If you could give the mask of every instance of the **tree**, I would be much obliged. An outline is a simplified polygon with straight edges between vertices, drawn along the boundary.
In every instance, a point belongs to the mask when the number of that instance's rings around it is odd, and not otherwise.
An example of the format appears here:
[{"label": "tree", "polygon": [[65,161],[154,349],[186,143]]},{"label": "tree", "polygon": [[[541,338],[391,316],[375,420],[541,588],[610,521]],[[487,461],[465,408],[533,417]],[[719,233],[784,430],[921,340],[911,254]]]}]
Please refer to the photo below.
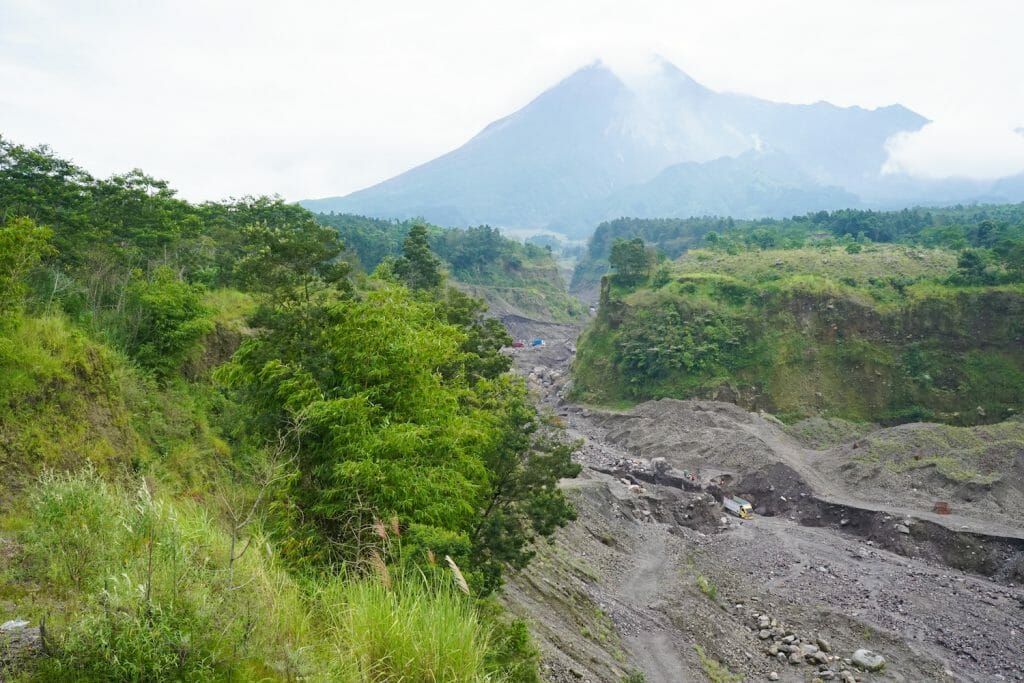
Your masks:
[{"label": "tree", "polygon": [[248,289],[270,295],[272,300],[281,301],[300,297],[308,301],[315,283],[333,284],[342,281],[348,271],[348,263],[334,261],[343,249],[336,231],[321,226],[303,209],[299,209],[304,213],[281,220],[253,222],[241,229],[241,255],[234,267],[234,272],[240,283]]},{"label": "tree", "polygon": [[625,285],[631,285],[636,284],[647,277],[648,271],[648,260],[644,242],[640,237],[629,240],[617,239],[613,244],[610,252],[609,261],[610,266],[616,271],[616,280]]},{"label": "tree", "polygon": [[988,263],[983,253],[976,249],[966,249],[960,253],[957,263],[957,272],[952,279],[956,284],[967,285],[981,285],[992,284],[993,278],[988,271]]},{"label": "tree", "polygon": [[412,226],[403,245],[403,256],[396,259],[393,268],[395,275],[412,290],[435,290],[441,285],[443,278],[440,261],[431,250],[428,240],[427,226],[421,222]]},{"label": "tree", "polygon": [[49,229],[38,226],[29,218],[15,218],[5,225],[0,226],[0,318],[19,308],[26,291],[25,278],[52,250],[49,243],[52,233]]},{"label": "tree", "polygon": [[509,370],[512,365],[511,357],[501,352],[502,348],[509,346],[512,342],[512,338],[499,320],[486,316],[487,308],[483,300],[473,298],[452,287],[448,287],[444,299],[440,304],[439,310],[449,324],[458,326],[466,336],[461,348],[465,355],[460,359],[459,371],[472,381],[483,379],[495,379]]},{"label": "tree", "polygon": [[527,400],[522,382],[506,376],[487,384],[483,393],[488,414],[498,421],[498,440],[484,454],[489,480],[483,496],[483,507],[473,532],[473,566],[482,576],[482,587],[487,592],[500,588],[502,568],[506,564],[516,568],[524,568],[534,554],[530,546],[536,536],[549,536],[559,527],[576,518],[574,510],[567,502],[557,484],[560,479],[575,477],[581,469],[570,457],[580,444],[565,443],[556,437],[553,429],[542,421]]},{"label": "tree", "polygon": [[200,340],[214,329],[214,325],[201,301],[201,289],[179,279],[171,268],[165,266],[156,269],[148,278],[138,277],[129,285],[127,310],[123,320],[123,340],[127,352],[141,364],[153,370],[163,380],[179,370],[186,359],[197,347]]},{"label": "tree", "polygon": [[535,534],[546,535],[571,517],[571,509],[556,486],[557,480],[578,471],[568,458],[571,449],[532,438],[539,424],[521,381],[484,363],[480,368],[465,346],[469,335],[446,320],[446,306],[396,285],[384,284],[371,292],[318,309],[322,316],[302,348],[291,344],[284,329],[276,326],[263,338],[248,341],[216,377],[236,391],[250,414],[248,431],[269,444],[298,422],[305,428],[294,445],[296,469],[277,506],[284,521],[279,530],[288,557],[322,566],[355,560],[372,543],[374,520],[397,518],[402,526],[402,562],[423,562],[430,553],[454,557],[478,590],[485,592],[497,587],[504,563],[519,564],[529,557],[525,548]]}]

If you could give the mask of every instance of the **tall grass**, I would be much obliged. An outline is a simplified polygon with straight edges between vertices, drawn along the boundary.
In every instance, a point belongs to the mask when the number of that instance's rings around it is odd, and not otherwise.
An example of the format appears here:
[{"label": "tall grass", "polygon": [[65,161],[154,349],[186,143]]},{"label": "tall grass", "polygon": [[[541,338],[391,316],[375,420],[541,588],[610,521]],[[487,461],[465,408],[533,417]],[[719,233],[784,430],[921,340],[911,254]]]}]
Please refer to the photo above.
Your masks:
[{"label": "tall grass", "polygon": [[345,663],[338,672],[345,680],[382,682],[387,681],[425,682],[430,681],[464,682],[487,680],[485,659],[489,634],[469,601],[444,587],[430,584],[425,580],[406,578],[388,589],[377,579],[329,582],[318,596],[318,605],[328,629],[327,635],[336,646],[336,661]]},{"label": "tall grass", "polygon": [[196,681],[305,680],[361,683],[383,681],[493,681],[486,663],[490,631],[469,599],[442,582],[430,582],[422,576],[394,581],[389,588],[376,578],[333,576],[317,580],[298,580],[279,567],[270,544],[258,534],[234,541],[208,510],[188,501],[172,501],[153,494],[150,485],[140,481],[134,491],[106,484],[91,468],[75,473],[44,473],[29,495],[29,516],[21,536],[25,554],[20,568],[25,577],[43,581],[43,588],[60,596],[65,612],[49,614],[48,657],[43,658],[29,680],[48,681]]}]

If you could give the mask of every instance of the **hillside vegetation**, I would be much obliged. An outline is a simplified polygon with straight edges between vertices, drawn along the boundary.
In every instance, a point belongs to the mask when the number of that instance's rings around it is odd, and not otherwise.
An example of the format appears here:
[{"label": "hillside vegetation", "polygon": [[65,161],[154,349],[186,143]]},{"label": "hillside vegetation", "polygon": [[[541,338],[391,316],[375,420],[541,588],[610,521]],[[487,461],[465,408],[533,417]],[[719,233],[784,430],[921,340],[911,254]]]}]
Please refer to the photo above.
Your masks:
[{"label": "hillside vegetation", "polygon": [[707,245],[731,253],[749,249],[798,248],[804,246],[871,241],[946,248],[956,250],[971,248],[988,250],[995,256],[1016,264],[1018,271],[1024,269],[1024,204],[960,206],[944,208],[920,208],[886,212],[858,210],[823,211],[785,219],[742,220],[725,217],[711,217],[649,219],[623,218],[599,224],[589,241],[586,252],[577,265],[572,281],[572,291],[596,289],[601,277],[608,272],[611,249],[616,240],[640,239],[664,258],[676,259],[688,250]]},{"label": "hillside vegetation", "polygon": [[138,171],[101,180],[44,148],[28,149],[0,138],[0,621],[25,617],[36,627],[40,646],[28,660],[12,660],[0,646],[0,678],[31,681],[227,680],[416,681],[537,680],[537,655],[523,623],[504,614],[494,598],[507,572],[527,565],[535,544],[575,516],[555,483],[579,471],[559,430],[532,407],[501,348],[511,340],[481,302],[450,286],[421,224],[406,229],[400,251],[368,277],[350,272],[338,235],[300,207],[264,197],[194,205],[179,199],[168,185]]},{"label": "hillside vegetation", "polygon": [[619,243],[619,269],[603,281],[599,317],[582,338],[574,368],[576,396],[597,403],[632,402],[661,397],[709,397],[732,401],[751,409],[762,409],[790,419],[819,415],[885,423],[928,420],[965,424],[999,421],[1024,408],[1024,275],[1012,260],[1000,261],[994,253],[851,241],[840,247],[828,242],[788,249],[736,247],[740,240],[717,240],[714,249],[690,251],[677,261],[654,265],[644,254],[643,242]]},{"label": "hillside vegetation", "polygon": [[[454,284],[465,291],[483,299],[497,312],[513,312],[550,321],[566,322],[577,318],[582,311],[581,303],[568,294],[552,249],[529,242],[523,243],[504,237],[497,229],[486,226],[458,229],[427,225],[428,239],[432,250],[442,261]],[[347,247],[347,255],[361,270],[368,272],[401,255],[403,239],[416,221],[391,221],[334,212],[317,214],[316,218],[321,224],[335,229]]]}]

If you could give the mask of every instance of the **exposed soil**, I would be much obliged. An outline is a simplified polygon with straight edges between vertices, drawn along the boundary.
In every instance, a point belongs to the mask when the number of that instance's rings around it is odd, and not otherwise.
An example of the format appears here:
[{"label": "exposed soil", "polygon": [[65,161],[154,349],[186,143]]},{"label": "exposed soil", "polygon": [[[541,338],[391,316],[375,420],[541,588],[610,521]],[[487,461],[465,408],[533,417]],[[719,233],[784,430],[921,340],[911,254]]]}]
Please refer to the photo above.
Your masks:
[{"label": "exposed soil", "polygon": [[[576,330],[568,326],[530,327],[530,320],[516,319],[514,337],[546,339],[542,348],[514,350],[516,366],[527,378],[541,406],[562,417],[571,437],[585,441],[578,455],[584,474],[564,487],[577,506],[580,518],[541,548],[537,562],[510,582],[506,597],[510,608],[530,619],[543,654],[548,681],[618,681],[632,672],[642,672],[648,682],[709,680],[715,660],[741,680],[766,680],[773,671],[779,680],[1024,681],[1024,529],[1014,516],[1024,499],[1014,497],[1023,489],[1015,438],[975,436],[987,445],[983,460],[1007,464],[993,486],[978,485],[992,474],[980,471],[964,496],[957,494],[965,482],[935,475],[935,467],[892,468],[863,457],[875,444],[905,438],[910,444],[926,424],[871,431],[833,429],[822,443],[799,439],[773,417],[710,401],[656,401],[625,412],[596,410],[564,401]],[[747,521],[725,516],[714,496],[737,493],[753,501],[759,513]],[[885,656],[884,671],[868,674],[849,660],[862,647]],[[704,490],[684,490],[679,483],[684,470],[697,478]],[[930,507],[939,497],[951,503],[953,515],[934,514]],[[663,457],[670,476],[657,478],[650,460]],[[797,654],[768,653],[790,643]]]}]

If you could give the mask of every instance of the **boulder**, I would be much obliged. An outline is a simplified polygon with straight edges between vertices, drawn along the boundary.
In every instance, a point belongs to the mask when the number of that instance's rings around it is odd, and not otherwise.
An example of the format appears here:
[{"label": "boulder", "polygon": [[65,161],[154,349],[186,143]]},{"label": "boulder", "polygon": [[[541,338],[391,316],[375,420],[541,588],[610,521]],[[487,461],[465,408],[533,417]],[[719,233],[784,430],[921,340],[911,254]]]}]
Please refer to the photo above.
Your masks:
[{"label": "boulder", "polygon": [[19,620],[11,620],[0,625],[0,672],[10,669],[15,669],[25,661],[39,655],[42,649],[42,642],[39,628],[29,628],[29,621]]},{"label": "boulder", "polygon": [[885,658],[881,655],[862,648],[854,652],[851,658],[853,665],[870,672],[881,671],[885,665]]}]

